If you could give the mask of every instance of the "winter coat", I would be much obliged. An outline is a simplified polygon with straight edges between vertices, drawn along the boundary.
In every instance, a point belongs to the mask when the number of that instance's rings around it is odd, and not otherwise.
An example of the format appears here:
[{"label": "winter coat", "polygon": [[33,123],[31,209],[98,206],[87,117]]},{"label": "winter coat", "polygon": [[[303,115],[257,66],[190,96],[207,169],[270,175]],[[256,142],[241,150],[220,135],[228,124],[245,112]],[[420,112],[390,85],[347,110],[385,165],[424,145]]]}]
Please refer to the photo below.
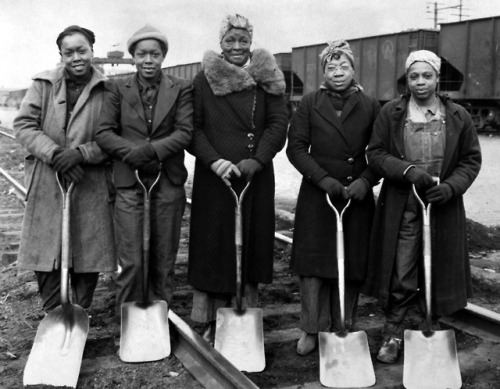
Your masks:
[{"label": "winter coat", "polygon": [[[462,196],[477,177],[481,164],[480,146],[475,128],[470,116],[463,107],[455,104],[449,99],[441,97],[446,109],[446,146],[440,181],[448,184],[453,188],[454,196],[443,205],[431,205],[432,285],[432,312],[439,315],[451,313],[464,307],[471,292],[471,283],[466,230],[466,219]],[[391,280],[396,254],[396,249],[400,223],[411,186],[403,177],[403,172],[411,163],[405,159],[403,138],[409,95],[388,103],[384,106],[375,124],[374,132],[367,151],[369,164],[374,171],[385,178],[378,199],[370,248],[369,276],[366,286],[366,292],[377,296],[383,305],[387,305],[390,293]]]},{"label": "winter coat", "polygon": [[[287,113],[283,96],[285,87],[283,75],[277,66],[274,57],[267,50],[254,50],[251,62],[247,69],[240,68],[225,61],[214,52],[206,52],[202,64],[202,70],[194,79],[194,136],[190,151],[196,158],[192,197],[188,283],[198,289],[210,292],[234,293],[236,288],[235,243],[235,201],[227,186],[210,168],[211,163],[221,158],[228,160],[235,164],[252,156],[265,166],[254,175],[250,188],[243,202],[243,283],[271,283],[272,277],[274,238],[274,173],[272,159],[283,147],[286,139]],[[240,193],[244,182],[240,180],[232,185]]]},{"label": "winter coat", "polygon": [[127,78],[117,80],[112,84],[108,82],[102,112],[100,118],[96,138],[99,145],[107,152],[115,157],[113,169],[114,183],[117,187],[128,187],[136,183],[134,171],[129,165],[125,164],[121,160],[131,147],[150,142],[162,164],[162,170],[174,185],[183,185],[187,178],[187,171],[184,164],[184,150],[191,140],[192,136],[192,116],[193,112],[191,83],[186,80],[167,75],[163,75],[160,83],[152,126],[151,134],[148,134],[146,121],[138,84],[137,75],[133,75]]},{"label": "winter coat", "polygon": [[[300,189],[296,209],[294,229],[294,242],[292,250],[292,262],[295,272],[300,275],[327,278],[337,278],[336,232],[337,228],[335,215],[327,203],[324,191],[317,186],[320,180],[327,176],[337,179],[345,186],[363,176],[371,186],[377,183],[377,176],[366,166],[365,149],[371,135],[375,119],[380,109],[379,102],[359,91],[350,95],[344,105],[341,116],[337,116],[326,90],[320,89],[305,96],[302,100],[292,119],[288,138],[287,155],[291,162],[304,177]],[[375,205],[372,191],[370,189],[362,201],[352,201],[343,218],[345,248],[346,280],[364,280],[368,251],[368,242]],[[339,210],[346,204],[336,204]]]},{"label": "winter coat", "polygon": [[28,192],[18,262],[20,267],[37,271],[51,271],[58,268],[61,251],[61,231],[62,207],[60,190],[51,164],[54,152],[59,146],[67,148],[79,148],[84,160],[81,166],[85,173],[82,181],[75,186],[71,199],[71,253],[70,266],[77,272],[96,272],[117,270],[111,207],[112,187],[110,178],[109,165],[105,163],[108,157],[97,145],[94,140],[97,122],[102,104],[105,77],[94,67],[91,79],[84,89],[75,106],[66,128],[66,82],[64,78],[64,67],[37,74],[21,105],[18,115],[14,121],[14,128],[17,140],[24,146],[29,154],[25,160],[25,185]]}]

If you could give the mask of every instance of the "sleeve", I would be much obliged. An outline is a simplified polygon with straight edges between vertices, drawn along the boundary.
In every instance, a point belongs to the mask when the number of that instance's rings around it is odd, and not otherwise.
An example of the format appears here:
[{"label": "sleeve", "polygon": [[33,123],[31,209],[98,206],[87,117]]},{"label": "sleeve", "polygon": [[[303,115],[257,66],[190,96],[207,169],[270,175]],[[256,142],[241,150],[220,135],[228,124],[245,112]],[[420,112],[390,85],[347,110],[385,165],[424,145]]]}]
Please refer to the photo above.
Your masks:
[{"label": "sleeve", "polygon": [[57,143],[48,136],[43,130],[42,125],[46,112],[42,112],[48,108],[43,106],[43,98],[45,81],[36,80],[29,88],[23,100],[18,114],[14,120],[13,125],[14,130],[17,141],[26,148],[28,152],[38,159],[47,164],[51,163],[53,156],[55,150],[59,147]]},{"label": "sleeve", "polygon": [[[373,171],[369,165],[365,169],[360,175],[360,177],[366,180],[371,187],[377,185],[381,177]],[[371,99],[372,103],[372,112],[373,118],[372,123],[371,130],[370,134],[373,134],[373,130],[374,124],[380,112],[381,108],[380,103],[375,99]],[[366,152],[365,155],[366,158]]]},{"label": "sleeve", "polygon": [[310,155],[309,151],[311,144],[311,136],[310,119],[312,102],[311,102],[313,95],[303,97],[292,119],[288,136],[287,156],[292,164],[306,179],[311,181],[317,185],[322,178],[328,176],[328,172],[318,164],[314,158]]},{"label": "sleeve", "polygon": [[117,86],[108,82],[104,97],[103,105],[99,120],[96,135],[96,141],[100,148],[117,159],[121,160],[135,144],[125,139],[119,135],[121,131],[121,95]]},{"label": "sleeve", "polygon": [[182,150],[184,150],[191,142],[193,134],[193,89],[191,83],[185,83],[182,86],[177,98],[173,132],[167,137],[151,142],[152,145],[160,161],[163,161]]}]

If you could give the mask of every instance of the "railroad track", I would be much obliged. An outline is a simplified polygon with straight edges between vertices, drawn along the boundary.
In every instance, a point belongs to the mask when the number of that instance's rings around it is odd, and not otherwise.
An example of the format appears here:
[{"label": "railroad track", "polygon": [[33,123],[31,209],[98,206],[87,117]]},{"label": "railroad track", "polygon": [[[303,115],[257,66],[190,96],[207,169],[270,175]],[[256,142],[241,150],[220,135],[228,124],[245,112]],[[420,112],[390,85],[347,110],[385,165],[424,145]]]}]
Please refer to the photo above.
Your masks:
[{"label": "railroad track", "polygon": [[[176,267],[176,289],[173,305],[169,315],[172,341],[172,351],[176,358],[203,387],[212,388],[320,388],[317,351],[306,357],[298,357],[295,352],[296,341],[300,335],[298,328],[300,308],[299,291],[296,276],[289,273],[288,253],[293,239],[276,232],[275,282],[263,288],[261,294],[261,305],[264,311],[264,324],[267,366],[263,373],[244,374],[240,372],[204,341],[192,329],[189,317],[191,298],[191,290],[186,284],[189,209],[185,218],[179,258]],[[459,353],[459,357],[464,388],[496,388],[500,379],[500,315],[470,303],[467,308],[451,316],[442,319],[443,327],[455,329]],[[0,233],[3,237],[2,254],[2,266],[7,269],[14,269],[22,216],[22,200],[25,195],[24,188],[18,183],[22,178],[22,170],[19,165],[20,148],[13,142],[11,131],[0,131],[0,167],[2,198],[0,213]],[[105,366],[112,369],[118,369],[123,365],[116,356],[116,332],[120,330],[109,321],[113,297],[113,283],[111,277],[106,277],[96,292],[96,298],[101,302],[101,306],[93,307],[89,337],[81,371],[82,387],[88,387],[87,382]],[[362,295],[360,300],[358,326],[368,333],[372,357],[381,342],[380,329],[383,323],[383,316],[374,299]],[[373,358],[377,382],[374,388],[400,388],[402,380],[402,361],[395,365],[382,365]],[[40,317],[27,321],[26,340],[20,347],[22,356],[27,357]],[[155,369],[166,369],[165,365],[155,363],[151,364],[133,365],[137,370],[153,364]],[[10,364],[22,372],[24,362],[22,357]],[[37,301],[36,286],[31,284],[33,301]],[[27,279],[28,275],[19,270],[17,276]],[[159,382],[157,386],[144,386],[149,388],[163,387]],[[4,162],[5,155],[13,157]],[[105,335],[101,330],[108,326]],[[3,169],[6,161],[9,168]],[[0,331],[3,324],[0,317]],[[133,388],[141,386],[125,386],[120,386]]]}]

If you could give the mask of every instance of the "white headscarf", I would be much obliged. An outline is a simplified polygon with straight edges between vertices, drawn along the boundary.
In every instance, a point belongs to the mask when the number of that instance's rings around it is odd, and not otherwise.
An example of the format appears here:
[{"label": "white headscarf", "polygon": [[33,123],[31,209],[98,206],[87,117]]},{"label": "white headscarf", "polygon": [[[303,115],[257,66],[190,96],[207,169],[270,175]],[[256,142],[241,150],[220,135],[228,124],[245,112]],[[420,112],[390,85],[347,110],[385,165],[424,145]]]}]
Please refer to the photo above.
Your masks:
[{"label": "white headscarf", "polygon": [[240,15],[237,14],[233,15],[227,15],[225,19],[222,21],[219,36],[220,43],[225,35],[230,29],[234,28],[243,29],[249,33],[251,40],[253,35],[253,25],[251,25],[248,19]]},{"label": "white headscarf", "polygon": [[416,62],[425,62],[431,65],[436,71],[438,75],[440,74],[441,60],[436,54],[430,51],[426,50],[420,50],[418,51],[411,52],[406,61],[405,66],[405,72],[407,72],[411,65]]}]

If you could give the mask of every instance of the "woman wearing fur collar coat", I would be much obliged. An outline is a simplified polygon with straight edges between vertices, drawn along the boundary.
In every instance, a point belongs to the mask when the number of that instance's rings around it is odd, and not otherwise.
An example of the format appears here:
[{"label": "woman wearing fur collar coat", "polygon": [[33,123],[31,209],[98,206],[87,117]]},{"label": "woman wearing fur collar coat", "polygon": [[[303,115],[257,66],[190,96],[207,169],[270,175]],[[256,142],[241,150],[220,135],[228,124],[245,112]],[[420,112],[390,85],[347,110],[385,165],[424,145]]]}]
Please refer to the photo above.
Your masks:
[{"label": "woman wearing fur collar coat", "polygon": [[235,201],[229,189],[229,184],[239,195],[248,180],[252,182],[243,202],[243,230],[242,279],[244,302],[249,307],[256,307],[258,283],[270,283],[272,279],[274,226],[274,173],[272,159],[285,145],[287,126],[287,112],[284,99],[285,84],[283,75],[278,67],[272,54],[262,49],[250,51],[253,28],[246,18],[234,14],[223,21],[219,37],[222,56],[210,50],[204,55],[201,72],[194,78],[194,132],[192,145],[189,150],[196,158],[192,198],[188,283],[194,287],[192,319],[198,323],[206,339],[212,342],[217,308],[231,305],[231,300],[236,291],[236,274],[234,232],[234,219]]}]

